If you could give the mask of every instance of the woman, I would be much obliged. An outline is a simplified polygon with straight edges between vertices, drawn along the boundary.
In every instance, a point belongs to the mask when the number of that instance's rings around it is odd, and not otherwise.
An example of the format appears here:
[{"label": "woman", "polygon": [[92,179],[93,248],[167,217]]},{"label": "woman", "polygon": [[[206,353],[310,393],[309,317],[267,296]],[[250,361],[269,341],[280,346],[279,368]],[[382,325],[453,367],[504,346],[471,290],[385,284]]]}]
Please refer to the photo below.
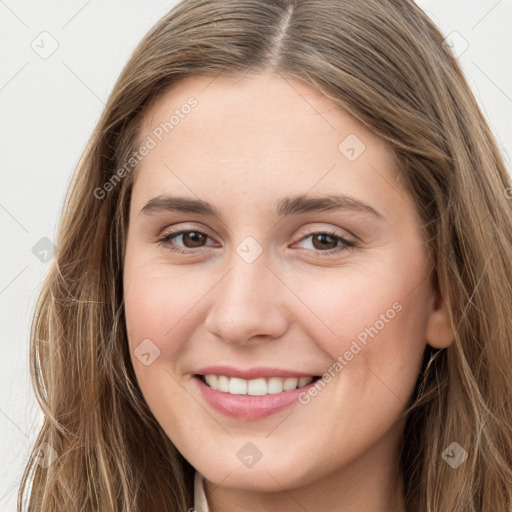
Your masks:
[{"label": "woman", "polygon": [[493,136],[442,34],[414,3],[407,1],[189,1],[178,4],[145,36],[121,74],[77,170],[60,227],[54,264],[40,298],[32,330],[31,359],[35,388],[46,418],[33,452],[47,463],[28,465],[18,500],[30,482],[29,507],[39,510],[141,511],[328,510],[505,512],[512,508],[512,394],[511,387],[512,249],[510,180]]}]

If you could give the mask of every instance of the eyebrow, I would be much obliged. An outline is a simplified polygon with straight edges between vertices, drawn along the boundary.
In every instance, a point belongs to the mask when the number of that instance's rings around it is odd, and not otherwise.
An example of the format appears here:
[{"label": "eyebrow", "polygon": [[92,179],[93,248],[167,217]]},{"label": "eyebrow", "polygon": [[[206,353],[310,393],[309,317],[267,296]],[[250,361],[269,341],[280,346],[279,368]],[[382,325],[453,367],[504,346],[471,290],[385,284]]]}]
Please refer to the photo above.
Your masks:
[{"label": "eyebrow", "polygon": [[[276,204],[276,214],[280,217],[295,215],[306,213],[333,210],[344,210],[362,213],[370,214],[381,220],[385,220],[385,217],[377,210],[368,204],[356,198],[342,194],[332,194],[320,197],[314,197],[303,195],[282,198]],[[175,211],[187,213],[191,213],[220,218],[221,215],[218,209],[209,203],[200,199],[195,199],[183,197],[174,197],[166,195],[160,195],[149,200],[141,209],[140,214],[150,215],[158,213]]]}]

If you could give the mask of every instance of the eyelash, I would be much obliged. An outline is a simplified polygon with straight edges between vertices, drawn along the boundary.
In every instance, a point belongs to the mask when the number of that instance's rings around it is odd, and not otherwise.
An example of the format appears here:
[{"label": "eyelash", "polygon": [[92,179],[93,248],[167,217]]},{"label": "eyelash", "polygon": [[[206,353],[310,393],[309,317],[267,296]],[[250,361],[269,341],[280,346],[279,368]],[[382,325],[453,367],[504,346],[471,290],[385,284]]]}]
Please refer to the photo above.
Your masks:
[{"label": "eyelash", "polygon": [[[349,240],[335,232],[326,230],[327,231],[316,231],[309,233],[300,239],[299,242],[301,242],[313,235],[323,234],[324,235],[328,235],[338,242],[342,242],[346,247],[331,249],[326,251],[312,250],[310,251],[324,255],[330,255],[339,253],[345,251],[351,250],[357,247],[356,243],[350,240]],[[158,240],[159,245],[164,247],[173,252],[183,254],[189,254],[195,252],[201,252],[201,248],[197,250],[193,249],[181,249],[176,246],[170,245],[170,241],[180,235],[192,232],[198,233],[209,238],[207,234],[198,230],[192,229],[188,229],[168,233],[162,238]]]}]

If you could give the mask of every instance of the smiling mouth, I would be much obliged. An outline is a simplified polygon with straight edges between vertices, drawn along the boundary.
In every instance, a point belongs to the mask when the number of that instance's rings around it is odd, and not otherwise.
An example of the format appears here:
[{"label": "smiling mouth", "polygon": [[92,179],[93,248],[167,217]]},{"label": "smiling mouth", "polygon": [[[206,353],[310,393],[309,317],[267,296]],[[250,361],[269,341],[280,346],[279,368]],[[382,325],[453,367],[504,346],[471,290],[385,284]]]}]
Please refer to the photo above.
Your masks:
[{"label": "smiling mouth", "polygon": [[230,377],[223,375],[206,375],[196,374],[195,376],[212,389],[218,391],[234,395],[260,396],[270,394],[277,394],[302,388],[315,381],[321,378],[320,376],[291,377],[279,377],[259,378],[248,380],[236,377]]}]

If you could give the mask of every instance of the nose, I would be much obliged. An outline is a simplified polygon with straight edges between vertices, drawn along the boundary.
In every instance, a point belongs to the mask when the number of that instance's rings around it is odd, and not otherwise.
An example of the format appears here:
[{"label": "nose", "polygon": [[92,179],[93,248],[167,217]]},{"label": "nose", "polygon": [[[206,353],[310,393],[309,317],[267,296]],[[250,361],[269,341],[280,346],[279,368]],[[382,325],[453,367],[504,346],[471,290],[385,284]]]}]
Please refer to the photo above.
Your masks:
[{"label": "nose", "polygon": [[205,326],[208,331],[227,343],[240,345],[250,341],[254,342],[254,338],[258,336],[262,339],[277,338],[283,335],[288,327],[288,317],[285,300],[292,294],[278,277],[276,271],[269,267],[266,259],[261,257],[250,264],[235,254],[230,268],[221,280],[210,293],[211,306],[205,321]]}]

